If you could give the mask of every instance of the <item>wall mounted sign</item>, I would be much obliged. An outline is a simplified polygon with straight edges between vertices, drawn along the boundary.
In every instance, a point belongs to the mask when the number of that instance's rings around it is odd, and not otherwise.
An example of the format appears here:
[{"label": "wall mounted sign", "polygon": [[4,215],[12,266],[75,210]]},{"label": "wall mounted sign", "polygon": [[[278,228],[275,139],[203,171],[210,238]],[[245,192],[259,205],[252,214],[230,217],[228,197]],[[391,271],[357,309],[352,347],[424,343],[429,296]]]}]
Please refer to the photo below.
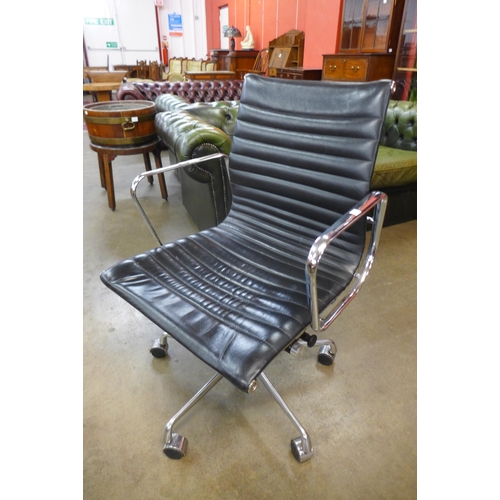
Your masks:
[{"label": "wall mounted sign", "polygon": [[84,20],[85,24],[89,25],[104,26],[110,26],[114,25],[114,19],[112,18],[85,18]]},{"label": "wall mounted sign", "polygon": [[172,14],[168,14],[168,23],[169,31],[171,36],[182,36],[182,16],[183,15],[174,13]]}]

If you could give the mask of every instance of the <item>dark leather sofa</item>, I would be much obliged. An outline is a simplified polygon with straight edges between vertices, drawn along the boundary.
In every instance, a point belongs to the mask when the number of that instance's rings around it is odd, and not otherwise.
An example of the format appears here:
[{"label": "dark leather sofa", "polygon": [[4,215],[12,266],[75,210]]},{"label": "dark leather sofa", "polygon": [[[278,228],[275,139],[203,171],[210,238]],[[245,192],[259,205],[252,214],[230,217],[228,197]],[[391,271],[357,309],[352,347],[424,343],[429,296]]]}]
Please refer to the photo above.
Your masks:
[{"label": "dark leather sofa", "polygon": [[[404,101],[390,101],[385,119],[371,187],[385,192],[389,197],[384,226],[388,226],[412,220],[417,218],[417,103]],[[171,164],[217,152],[229,153],[237,116],[238,102],[223,102],[207,104],[191,104],[181,97],[170,95],[163,95],[157,99],[156,130],[168,149]],[[217,225],[225,218],[231,202],[231,194],[227,173],[220,160],[212,160],[191,171],[185,169],[180,172],[183,202],[188,212],[200,230]]]},{"label": "dark leather sofa", "polygon": [[126,82],[122,83],[117,92],[117,100],[147,100],[155,102],[159,96],[166,94],[176,95],[182,97],[187,101],[191,103],[200,102],[215,102],[240,100],[243,84],[243,80],[201,80],[197,81],[172,82],[168,81],[146,82]]}]

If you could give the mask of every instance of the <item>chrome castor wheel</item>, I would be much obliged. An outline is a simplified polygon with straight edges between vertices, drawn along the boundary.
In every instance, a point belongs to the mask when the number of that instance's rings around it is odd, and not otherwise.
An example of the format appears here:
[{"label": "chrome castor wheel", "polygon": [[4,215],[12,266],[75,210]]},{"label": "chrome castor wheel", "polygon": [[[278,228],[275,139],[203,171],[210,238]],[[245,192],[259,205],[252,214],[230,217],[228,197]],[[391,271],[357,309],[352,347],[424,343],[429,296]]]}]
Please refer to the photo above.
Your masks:
[{"label": "chrome castor wheel", "polygon": [[294,457],[297,461],[301,463],[306,461],[312,458],[314,452],[311,445],[310,441],[306,444],[308,444],[309,451],[305,451],[303,447],[303,443],[301,438],[291,439],[291,450]]},{"label": "chrome castor wheel", "polygon": [[164,454],[169,458],[177,460],[181,459],[185,456],[187,452],[188,440],[179,434],[173,433],[170,442],[165,444],[163,450]]},{"label": "chrome castor wheel", "polygon": [[162,358],[167,356],[168,348],[168,346],[166,338],[164,340],[162,339],[157,339],[150,350],[150,353],[156,358]]},{"label": "chrome castor wheel", "polygon": [[317,358],[319,363],[326,366],[330,366],[333,364],[335,357],[336,351],[332,350],[330,346],[326,345],[321,347]]}]

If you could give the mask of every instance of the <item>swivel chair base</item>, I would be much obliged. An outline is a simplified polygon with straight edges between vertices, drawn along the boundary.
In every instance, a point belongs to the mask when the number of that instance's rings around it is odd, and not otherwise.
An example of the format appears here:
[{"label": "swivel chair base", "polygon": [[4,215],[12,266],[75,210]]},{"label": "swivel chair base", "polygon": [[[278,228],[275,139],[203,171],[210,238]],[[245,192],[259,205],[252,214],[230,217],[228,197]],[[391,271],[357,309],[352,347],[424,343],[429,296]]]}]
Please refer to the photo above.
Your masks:
[{"label": "swivel chair base", "polygon": [[167,340],[169,336],[167,335],[169,334],[164,333],[160,339],[155,340],[151,349],[150,348],[150,353],[156,358],[161,358],[166,357],[166,356],[168,352],[168,344]]},{"label": "swivel chair base", "polygon": [[187,452],[188,440],[181,435],[174,433],[173,432],[170,441],[164,445],[163,451],[165,455],[169,458],[178,460],[184,457]]},{"label": "swivel chair base", "polygon": [[[166,435],[163,451],[168,458],[179,460],[185,457],[187,453],[188,441],[185,437],[172,431],[173,425],[223,378],[220,374],[216,374],[193,396],[166,425],[165,429]],[[285,413],[300,432],[301,436],[291,440],[291,450],[295,459],[301,463],[311,459],[314,453],[309,436],[264,373],[258,377]],[[286,351],[297,357],[306,346],[311,347],[315,345],[321,346],[317,358],[319,363],[326,366],[332,366],[337,350],[335,343],[331,339],[309,341],[309,345],[305,340],[300,339]],[[168,338],[170,337],[167,333],[163,333],[162,337],[155,340],[150,352],[155,358],[163,358],[167,356],[168,350]]]}]

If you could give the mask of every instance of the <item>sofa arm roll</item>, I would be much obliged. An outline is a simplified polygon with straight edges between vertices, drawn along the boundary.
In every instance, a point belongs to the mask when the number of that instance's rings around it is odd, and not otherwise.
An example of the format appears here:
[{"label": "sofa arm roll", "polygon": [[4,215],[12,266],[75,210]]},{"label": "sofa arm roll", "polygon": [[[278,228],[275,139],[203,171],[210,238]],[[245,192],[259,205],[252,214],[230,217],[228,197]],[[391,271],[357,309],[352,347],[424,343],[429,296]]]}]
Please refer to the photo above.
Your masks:
[{"label": "sofa arm roll", "polygon": [[[220,158],[201,162],[195,166],[179,170],[179,174],[183,204],[191,217],[200,230],[218,225],[227,216],[232,200],[229,177],[224,161]],[[231,140],[223,131],[197,116],[185,111],[158,113],[155,119],[157,133],[168,148],[170,159],[172,163],[195,158],[199,158],[218,152],[228,155],[231,147]],[[201,113],[209,110],[213,113],[218,113],[223,120],[225,116],[225,109],[206,106],[199,106]]]},{"label": "sofa arm roll", "polygon": [[195,103],[182,108],[183,110],[193,115],[197,116],[220,129],[232,140],[236,123],[239,106],[239,101],[215,101],[208,103]]},{"label": "sofa arm roll", "polygon": [[[199,117],[185,111],[179,111],[174,113],[165,112],[157,114],[155,120],[157,133],[175,157],[178,162],[202,156],[201,151],[205,155],[220,152],[229,154],[231,146],[231,139],[222,130]],[[218,176],[220,166],[218,161],[202,163],[204,171],[200,169],[185,169],[188,175],[199,182],[209,182],[212,175]],[[210,112],[212,119],[218,119],[222,124],[225,119],[225,109],[199,106],[199,111],[203,113]]]},{"label": "sofa arm roll", "polygon": [[139,88],[132,82],[128,83],[126,82],[121,84],[117,92],[117,100],[144,100],[145,98],[144,94],[140,92]]}]

